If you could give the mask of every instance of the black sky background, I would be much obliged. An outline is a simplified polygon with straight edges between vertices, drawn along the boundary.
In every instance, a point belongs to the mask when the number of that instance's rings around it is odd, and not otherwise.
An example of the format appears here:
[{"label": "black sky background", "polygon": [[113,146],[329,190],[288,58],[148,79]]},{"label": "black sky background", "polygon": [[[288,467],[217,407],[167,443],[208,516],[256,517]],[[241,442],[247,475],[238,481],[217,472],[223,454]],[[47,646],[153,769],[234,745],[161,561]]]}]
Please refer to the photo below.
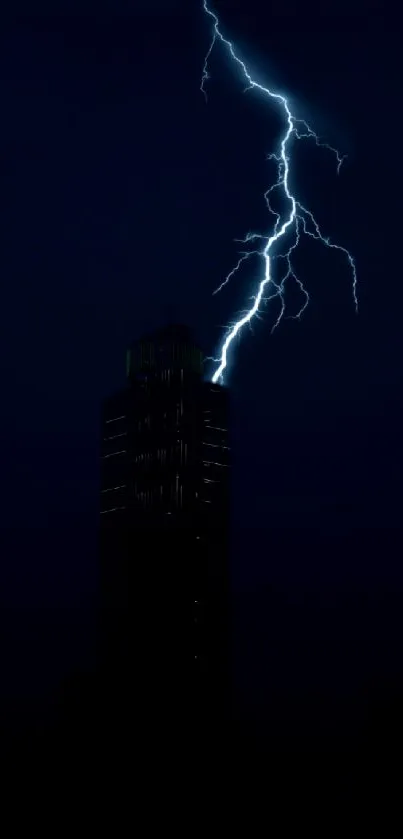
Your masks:
[{"label": "black sky background", "polygon": [[[237,257],[235,237],[267,224],[262,196],[273,173],[264,156],[274,148],[282,125],[277,112],[253,94],[243,95],[238,76],[219,47],[212,56],[207,106],[198,86],[211,28],[197,1],[83,5],[26,10],[3,21],[0,54],[1,123],[0,146],[0,261],[3,293],[0,314],[3,443],[0,519],[1,676],[3,702],[18,715],[42,709],[61,679],[77,666],[88,667],[94,656],[93,613],[97,581],[98,463],[101,400],[124,382],[126,347],[134,337],[173,318],[190,324],[208,353],[216,351],[225,326],[254,290],[252,271],[236,278],[221,296],[211,296]],[[303,247],[297,264],[312,298],[302,322],[288,321],[271,337],[274,306],[242,338],[235,350],[228,380],[233,393],[233,584],[236,604],[235,661],[240,697],[266,726],[268,703],[292,693],[337,697],[357,695],[359,708],[369,688],[400,678],[402,649],[400,533],[402,412],[400,223],[399,32],[385,5],[373,3],[282,4],[216,2],[225,34],[234,39],[258,78],[290,95],[295,111],[348,156],[337,179],[331,156],[307,144],[295,147],[293,185],[330,237],[351,249],[357,261],[359,314],[354,312],[349,271],[343,259],[312,244]]]}]

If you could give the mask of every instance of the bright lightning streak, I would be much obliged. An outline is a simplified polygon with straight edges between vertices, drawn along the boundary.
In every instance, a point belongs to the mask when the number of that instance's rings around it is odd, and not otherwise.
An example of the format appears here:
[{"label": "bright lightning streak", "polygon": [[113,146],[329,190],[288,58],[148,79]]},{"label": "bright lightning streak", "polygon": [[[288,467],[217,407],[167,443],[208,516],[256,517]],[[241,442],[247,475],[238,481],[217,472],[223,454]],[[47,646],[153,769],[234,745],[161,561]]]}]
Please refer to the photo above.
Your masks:
[{"label": "bright lightning streak", "polygon": [[[214,359],[217,365],[211,381],[221,380],[227,365],[228,352],[233,341],[247,323],[249,326],[253,318],[258,315],[261,304],[276,297],[280,300],[280,311],[272,331],[280,324],[285,312],[284,292],[287,281],[293,278],[299,286],[304,298],[304,302],[295,318],[300,318],[309,302],[309,296],[302,282],[294,273],[291,261],[291,254],[299,245],[301,232],[321,242],[327,247],[341,251],[346,255],[352,271],[353,281],[353,295],[356,311],[358,307],[356,266],[353,257],[347,249],[331,242],[328,238],[324,237],[312,213],[301,205],[290,191],[289,184],[289,144],[292,138],[300,139],[313,139],[316,145],[325,148],[336,156],[338,174],[344,159],[335,148],[321,141],[318,136],[304,120],[298,119],[292,114],[286,97],[267,88],[255,81],[251,76],[245,64],[237,54],[232,43],[222,35],[218,17],[208,6],[207,0],[203,0],[204,11],[213,21],[213,33],[211,42],[206,55],[202,72],[201,89],[207,101],[206,84],[209,79],[209,60],[215,44],[219,41],[228,50],[233,61],[240,67],[247,82],[247,90],[258,90],[266,96],[280,104],[284,112],[286,123],[285,132],[281,140],[279,152],[268,155],[268,159],[274,160],[277,164],[277,180],[264,195],[268,211],[276,216],[272,235],[268,237],[260,234],[250,233],[241,241],[248,243],[259,239],[265,242],[263,249],[258,251],[243,252],[238,262],[214,293],[218,293],[240,269],[243,264],[253,255],[258,255],[264,259],[264,273],[250,309],[230,327],[222,345],[219,359]],[[280,189],[287,200],[288,210],[284,218],[271,207],[270,199],[275,189]],[[286,261],[288,271],[280,282],[275,282],[271,273],[272,259],[283,257]],[[289,231],[295,231],[295,240],[286,253],[281,255],[272,254],[273,247]],[[312,224],[313,229],[308,229],[308,221]]]}]

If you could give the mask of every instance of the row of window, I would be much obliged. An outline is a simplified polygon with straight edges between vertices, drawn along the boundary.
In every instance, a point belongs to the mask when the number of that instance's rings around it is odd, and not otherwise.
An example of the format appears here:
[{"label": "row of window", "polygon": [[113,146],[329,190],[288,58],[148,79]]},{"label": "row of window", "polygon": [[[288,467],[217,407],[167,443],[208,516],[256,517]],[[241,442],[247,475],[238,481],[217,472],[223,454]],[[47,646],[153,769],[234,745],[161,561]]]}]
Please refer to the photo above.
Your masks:
[{"label": "row of window", "polygon": [[149,506],[165,498],[165,502],[169,500],[175,507],[183,507],[183,488],[177,473],[175,483],[171,485],[168,492],[162,485],[158,488],[155,487],[144,490],[137,490],[137,484],[135,484],[135,500],[145,506]]},{"label": "row of window", "polygon": [[119,451],[106,454],[101,457],[104,459],[108,459],[108,458],[120,456],[124,454],[127,454],[127,450],[119,450]]},{"label": "row of window", "polygon": [[187,461],[188,455],[188,444],[182,441],[178,441],[176,446],[165,449],[158,448],[155,452],[144,452],[134,455],[134,463],[149,465],[153,463],[158,463],[165,465],[168,463],[179,462],[184,465]]},{"label": "row of window", "polygon": [[[228,433],[228,430],[224,428],[209,425],[205,425],[206,428],[209,429],[218,431],[226,433]],[[205,424],[210,421],[207,419],[204,420]]]},{"label": "row of window", "polygon": [[106,437],[102,438],[105,442],[125,436],[127,436],[127,431],[123,432]]},{"label": "row of window", "polygon": [[124,510],[127,508],[124,506],[117,506],[119,507],[115,507],[102,511],[101,510],[101,515],[104,515],[112,513],[118,511]]},{"label": "row of window", "polygon": [[[175,409],[170,412],[170,414],[166,411],[164,412],[162,426],[166,430],[170,430],[176,424],[178,427],[184,412],[183,399],[175,404]],[[136,422],[136,431],[141,432],[146,431],[150,431],[152,422],[150,414],[144,417],[143,417]]]},{"label": "row of window", "polygon": [[220,444],[216,444],[203,441],[203,445],[211,447],[224,449],[229,451],[230,447]]},{"label": "row of window", "polygon": [[229,466],[230,465],[221,463],[210,461],[204,460],[202,464],[208,467],[211,466],[215,466],[229,468]]}]

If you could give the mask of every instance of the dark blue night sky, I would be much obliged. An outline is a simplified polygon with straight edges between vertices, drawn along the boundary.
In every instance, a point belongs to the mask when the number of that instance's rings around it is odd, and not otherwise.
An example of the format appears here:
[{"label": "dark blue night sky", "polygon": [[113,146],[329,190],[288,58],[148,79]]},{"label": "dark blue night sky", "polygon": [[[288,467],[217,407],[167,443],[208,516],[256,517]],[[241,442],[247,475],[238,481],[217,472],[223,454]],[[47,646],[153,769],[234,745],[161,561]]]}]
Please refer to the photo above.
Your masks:
[{"label": "dark blue night sky", "polygon": [[[97,582],[98,462],[101,400],[124,381],[126,346],[141,333],[172,319],[189,323],[208,354],[216,352],[225,327],[255,289],[257,264],[216,297],[211,295],[238,257],[234,238],[267,225],[263,194],[273,175],[265,156],[275,149],[281,127],[278,111],[246,95],[222,49],[213,53],[207,105],[198,87],[211,29],[197,0],[171,2],[102,4],[58,7],[4,21],[0,52],[0,209],[2,430],[2,471],[0,508],[2,697],[8,708],[18,695],[24,708],[57,689],[58,680],[77,667],[90,667],[94,646],[93,608]],[[225,29],[259,77],[289,95],[300,115],[349,157],[337,179],[332,158],[308,144],[295,149],[293,187],[319,219],[324,231],[355,254],[358,274],[359,315],[355,315],[346,261],[308,242],[297,262],[312,300],[301,322],[285,321],[272,337],[273,307],[237,342],[228,379],[233,401],[233,578],[235,610],[235,666],[240,702],[254,708],[260,725],[268,726],[267,703],[279,706],[292,691],[316,696],[363,695],[369,683],[400,679],[403,638],[401,611],[402,390],[400,314],[403,300],[399,265],[401,166],[399,135],[394,134],[400,70],[397,29],[380,4],[328,3],[326,12],[315,3],[281,5],[226,0],[215,4]]]}]

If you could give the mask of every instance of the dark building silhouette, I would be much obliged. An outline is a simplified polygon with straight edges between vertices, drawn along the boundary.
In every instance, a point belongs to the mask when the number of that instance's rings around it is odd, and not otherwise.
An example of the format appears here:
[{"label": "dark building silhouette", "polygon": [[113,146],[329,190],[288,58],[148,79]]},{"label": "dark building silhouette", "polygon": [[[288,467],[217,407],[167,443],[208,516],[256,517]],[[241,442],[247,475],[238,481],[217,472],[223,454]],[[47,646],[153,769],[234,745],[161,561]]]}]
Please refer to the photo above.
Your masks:
[{"label": "dark building silhouette", "polygon": [[228,394],[222,386],[204,381],[202,354],[186,328],[175,325],[143,338],[131,347],[127,355],[127,387],[106,400],[103,411],[101,467],[101,545],[105,697],[109,705],[108,717],[118,724],[130,718],[141,723],[141,735],[152,741],[166,737],[179,741],[221,726],[228,710],[228,506],[229,485]]}]

